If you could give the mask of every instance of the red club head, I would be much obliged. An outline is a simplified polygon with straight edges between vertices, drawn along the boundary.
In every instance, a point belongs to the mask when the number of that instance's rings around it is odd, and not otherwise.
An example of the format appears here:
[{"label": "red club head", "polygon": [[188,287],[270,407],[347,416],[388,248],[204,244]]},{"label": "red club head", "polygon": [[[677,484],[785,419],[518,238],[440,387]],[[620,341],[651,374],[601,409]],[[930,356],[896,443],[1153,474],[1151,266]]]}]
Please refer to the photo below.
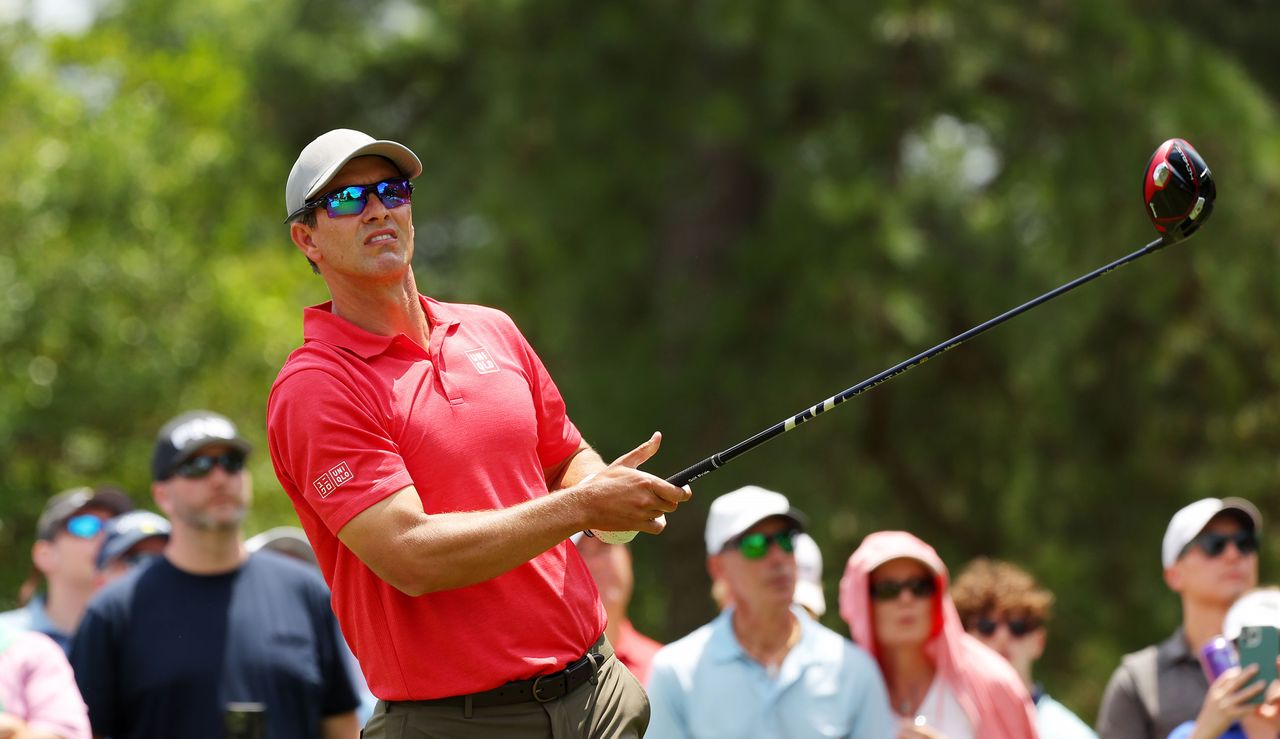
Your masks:
[{"label": "red club head", "polygon": [[1148,213],[1157,231],[1163,235],[1166,242],[1172,243],[1192,235],[1211,214],[1216,193],[1216,188],[1210,170],[1196,150],[1184,139],[1174,138],[1166,141],[1152,155],[1145,172],[1143,184],[1144,199]]}]

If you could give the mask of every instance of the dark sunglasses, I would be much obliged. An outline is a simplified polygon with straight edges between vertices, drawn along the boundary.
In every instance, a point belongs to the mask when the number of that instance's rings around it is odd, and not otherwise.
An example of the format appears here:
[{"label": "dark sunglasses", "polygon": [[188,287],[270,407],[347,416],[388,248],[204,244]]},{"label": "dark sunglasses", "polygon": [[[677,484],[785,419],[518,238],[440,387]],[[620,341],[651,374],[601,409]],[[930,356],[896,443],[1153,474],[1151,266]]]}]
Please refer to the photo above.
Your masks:
[{"label": "dark sunglasses", "polygon": [[96,515],[88,514],[81,514],[68,519],[65,524],[65,530],[75,537],[83,539],[92,539],[104,528],[104,521]]},{"label": "dark sunglasses", "polygon": [[745,558],[753,560],[763,558],[769,551],[771,543],[775,542],[782,551],[789,554],[794,552],[794,539],[800,532],[796,530],[785,530],[773,534],[753,533],[743,535],[730,542],[728,546],[736,547]]},{"label": "dark sunglasses", "polygon": [[870,583],[870,593],[873,599],[887,601],[897,599],[904,590],[909,591],[915,598],[924,598],[933,596],[936,592],[936,583],[932,577],[921,577],[902,580],[883,580]]},{"label": "dark sunglasses", "polygon": [[974,631],[985,637],[992,637],[996,632],[1000,624],[1004,623],[1013,637],[1020,638],[1034,631],[1040,627],[1040,622],[1030,618],[1008,619],[998,620],[986,617],[981,617],[972,622],[969,630]]},{"label": "dark sunglasses", "polygon": [[204,455],[192,457],[175,467],[175,473],[185,478],[195,479],[204,477],[211,473],[215,466],[220,466],[229,474],[236,474],[244,468],[246,456],[243,452],[233,450],[217,455]]},{"label": "dark sunglasses", "polygon": [[351,185],[336,189],[307,202],[299,209],[288,216],[290,221],[307,211],[323,206],[330,218],[360,215],[368,204],[370,194],[375,194],[388,210],[412,203],[413,183],[401,176],[366,185]]},{"label": "dark sunglasses", "polygon": [[1241,555],[1251,554],[1258,550],[1259,543],[1255,532],[1248,530],[1242,530],[1229,534],[1210,532],[1202,532],[1195,537],[1184,547],[1182,554],[1186,553],[1193,546],[1198,546],[1209,558],[1215,558],[1223,554],[1228,543],[1234,543],[1237,550]]}]

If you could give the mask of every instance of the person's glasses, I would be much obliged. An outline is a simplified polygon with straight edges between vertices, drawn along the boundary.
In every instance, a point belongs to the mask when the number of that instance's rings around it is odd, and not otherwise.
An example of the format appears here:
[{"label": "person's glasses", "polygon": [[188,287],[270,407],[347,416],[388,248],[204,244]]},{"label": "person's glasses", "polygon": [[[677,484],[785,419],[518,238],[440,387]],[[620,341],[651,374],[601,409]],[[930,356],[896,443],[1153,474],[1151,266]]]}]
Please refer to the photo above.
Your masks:
[{"label": "person's glasses", "polygon": [[289,221],[306,211],[323,206],[330,218],[360,215],[364,210],[371,194],[375,194],[387,209],[393,209],[411,203],[414,186],[407,178],[397,177],[366,185],[349,185],[321,195],[314,199],[305,203],[300,209],[289,216]]},{"label": "person's glasses", "polygon": [[82,514],[69,518],[66,522],[65,527],[66,531],[77,538],[86,539],[92,539],[102,531],[104,523],[100,517],[90,514]]},{"label": "person's glasses", "polygon": [[745,558],[753,560],[763,558],[768,552],[772,543],[775,542],[782,551],[789,554],[794,552],[794,539],[800,532],[796,530],[786,530],[772,534],[756,533],[744,534],[729,544],[735,547]]},{"label": "person's glasses", "polygon": [[897,599],[904,590],[908,591],[917,598],[931,597],[936,591],[936,583],[932,577],[922,577],[903,580],[882,580],[870,583],[870,593],[873,599],[887,601]]},{"label": "person's glasses", "polygon": [[1192,546],[1199,547],[1209,558],[1215,558],[1223,554],[1228,543],[1234,543],[1237,550],[1241,555],[1246,555],[1256,552],[1259,544],[1255,532],[1248,530],[1242,530],[1229,534],[1210,532],[1202,532],[1190,541],[1183,551],[1184,555]]},{"label": "person's glasses", "polygon": [[211,473],[215,466],[220,466],[229,474],[235,474],[244,468],[246,458],[244,453],[237,451],[228,451],[218,455],[205,455],[192,457],[177,466],[174,471],[183,478],[195,479],[204,477]]},{"label": "person's glasses", "polygon": [[971,625],[969,631],[975,631],[986,638],[994,635],[998,629],[1000,624],[1004,623],[1013,637],[1020,638],[1034,631],[1040,627],[1040,622],[1031,618],[1022,618],[998,620],[986,617],[982,617],[975,620]]}]

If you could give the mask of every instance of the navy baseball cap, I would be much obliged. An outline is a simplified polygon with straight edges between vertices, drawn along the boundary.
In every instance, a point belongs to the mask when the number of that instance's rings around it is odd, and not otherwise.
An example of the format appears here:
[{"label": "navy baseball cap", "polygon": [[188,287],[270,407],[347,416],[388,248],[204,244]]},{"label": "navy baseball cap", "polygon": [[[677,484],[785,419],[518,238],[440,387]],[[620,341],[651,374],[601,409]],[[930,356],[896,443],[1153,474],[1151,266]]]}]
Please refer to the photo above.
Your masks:
[{"label": "navy baseball cap", "polygon": [[162,538],[167,541],[171,532],[171,525],[167,519],[149,511],[135,510],[118,516],[109,520],[104,526],[105,536],[97,557],[97,569],[103,569],[141,542],[154,537]]},{"label": "navy baseball cap", "polygon": [[226,445],[247,454],[252,450],[251,444],[239,435],[235,425],[225,416],[206,410],[192,410],[177,416],[164,425],[158,434],[152,460],[152,474],[154,480],[165,480],[173,476],[178,466],[204,447],[215,444]]},{"label": "navy baseball cap", "polygon": [[49,499],[37,521],[37,537],[46,540],[52,539],[62,525],[85,508],[92,506],[99,506],[117,515],[133,510],[134,504],[127,494],[115,488],[104,486],[95,488],[83,487],[66,490],[55,495]]}]

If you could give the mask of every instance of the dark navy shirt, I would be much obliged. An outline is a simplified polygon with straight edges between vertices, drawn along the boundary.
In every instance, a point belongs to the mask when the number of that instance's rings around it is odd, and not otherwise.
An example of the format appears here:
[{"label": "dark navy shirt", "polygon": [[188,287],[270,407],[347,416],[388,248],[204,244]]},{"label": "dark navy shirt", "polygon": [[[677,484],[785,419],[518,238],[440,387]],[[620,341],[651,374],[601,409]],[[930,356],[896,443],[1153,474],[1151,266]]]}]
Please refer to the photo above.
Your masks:
[{"label": "dark navy shirt", "polygon": [[237,571],[218,575],[189,575],[161,557],[139,566],[95,595],[73,639],[70,658],[96,734],[122,739],[140,737],[222,738],[225,712],[228,702],[254,702],[266,704],[267,736],[277,739],[318,737],[323,717],[355,710],[358,700],[336,639],[340,639],[324,581],[308,566],[271,552],[257,552]]}]

